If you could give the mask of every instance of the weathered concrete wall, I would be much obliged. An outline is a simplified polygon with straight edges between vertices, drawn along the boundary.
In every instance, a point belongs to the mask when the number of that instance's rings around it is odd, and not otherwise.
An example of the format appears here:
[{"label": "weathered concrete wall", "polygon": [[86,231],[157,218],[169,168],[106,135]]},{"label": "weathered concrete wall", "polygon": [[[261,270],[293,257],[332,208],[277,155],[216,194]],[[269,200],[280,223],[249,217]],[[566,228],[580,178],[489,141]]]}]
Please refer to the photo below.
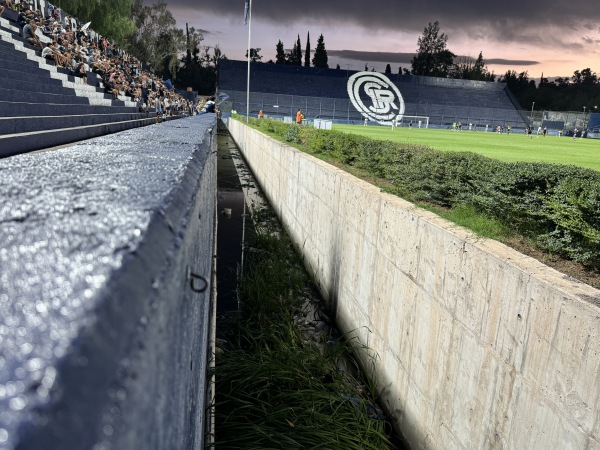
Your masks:
[{"label": "weathered concrete wall", "polygon": [[478,238],[466,231],[327,164],[280,143],[231,119],[228,126],[261,186],[300,249],[336,313],[338,324],[347,331],[353,330],[379,357],[376,370],[382,401],[414,449],[600,449],[600,292],[565,276],[497,242]]},{"label": "weathered concrete wall", "polygon": [[[216,118],[210,114],[110,135],[49,152],[23,155],[0,160],[0,449],[197,449],[203,446],[208,329],[210,316],[216,192]],[[207,290],[201,278],[190,279],[190,273],[208,280]]]}]

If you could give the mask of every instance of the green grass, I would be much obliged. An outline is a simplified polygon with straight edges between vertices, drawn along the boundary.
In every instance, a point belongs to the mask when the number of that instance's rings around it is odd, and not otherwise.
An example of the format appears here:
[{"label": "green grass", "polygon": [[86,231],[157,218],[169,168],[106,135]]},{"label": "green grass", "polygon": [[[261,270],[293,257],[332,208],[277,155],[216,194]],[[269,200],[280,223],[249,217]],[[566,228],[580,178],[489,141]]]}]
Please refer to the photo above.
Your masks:
[{"label": "green grass", "polygon": [[[513,242],[525,242],[532,247],[582,264],[579,269],[590,274],[598,272],[600,257],[597,234],[598,191],[600,171],[600,140],[576,139],[554,136],[530,138],[521,133],[508,135],[482,131],[472,132],[431,129],[401,128],[393,131],[385,127],[336,125],[333,133],[267,121],[251,121],[251,125],[272,136],[343,169],[378,186],[385,191],[403,198],[473,231],[476,235],[495,239],[509,245]],[[397,150],[401,158],[395,166],[394,159]],[[378,145],[377,140],[390,143]]]},{"label": "green grass", "polygon": [[390,440],[391,424],[380,417],[373,417],[373,407],[376,395],[374,384],[338,369],[340,358],[359,369],[353,354],[357,347],[342,338],[321,352],[317,346],[307,342],[302,331],[295,322],[308,291],[312,289],[311,281],[301,265],[287,234],[258,228],[246,268],[239,285],[241,308],[238,314],[233,315],[226,327],[226,343],[222,343],[216,357],[215,443],[213,449],[300,449],[381,450],[397,448]]},{"label": "green grass", "polygon": [[432,205],[419,202],[418,205],[423,208],[435,213],[440,216],[454,223],[471,230],[478,236],[493,239],[502,242],[506,242],[506,239],[514,235],[514,233],[498,220],[487,216],[477,211],[472,205],[460,204],[448,209],[439,208]]},{"label": "green grass", "polygon": [[573,165],[600,171],[600,140],[579,138],[575,141],[569,137],[546,136],[546,138],[534,136],[530,138],[522,134],[512,133],[507,135],[481,131],[471,132],[467,131],[455,132],[450,130],[430,129],[423,129],[403,127],[392,130],[388,127],[377,126],[335,125],[334,129],[342,132],[362,135],[375,139],[409,143],[415,145],[422,145],[443,151],[468,151],[506,162],[543,162],[566,165]]}]

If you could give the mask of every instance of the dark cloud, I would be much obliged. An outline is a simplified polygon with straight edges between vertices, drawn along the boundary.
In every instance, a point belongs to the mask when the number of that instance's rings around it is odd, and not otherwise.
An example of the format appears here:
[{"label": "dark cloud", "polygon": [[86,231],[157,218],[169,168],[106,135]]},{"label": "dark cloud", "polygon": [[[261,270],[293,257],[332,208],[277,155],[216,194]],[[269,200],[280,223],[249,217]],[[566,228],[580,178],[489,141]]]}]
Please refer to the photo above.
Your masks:
[{"label": "dark cloud", "polygon": [[[328,56],[358,61],[387,63],[398,64],[410,64],[414,53],[386,52],[355,51],[351,50],[328,50]],[[487,65],[525,66],[531,66],[539,64],[539,61],[531,60],[503,59],[499,58],[484,59]],[[475,60],[471,57],[458,55],[459,58]]]},{"label": "dark cloud", "polygon": [[414,55],[413,53],[380,52],[344,50],[328,50],[327,52],[329,57],[335,57],[358,61],[371,62],[393,63],[406,64],[410,64],[411,60]]},{"label": "dark cloud", "polygon": [[[584,28],[598,32],[600,9],[595,1],[579,2],[576,7],[568,2],[553,2],[546,0],[506,0],[499,2],[476,3],[471,0],[426,0],[418,2],[405,2],[397,0],[302,0],[280,0],[276,2],[253,2],[253,15],[261,20],[279,24],[291,24],[299,21],[309,21],[316,25],[339,26],[353,24],[380,31],[421,32],[429,22],[440,21],[441,29],[452,38],[453,33],[471,35],[476,39],[493,37],[508,44],[522,41],[523,36],[535,36],[542,45],[547,39],[556,38],[556,34],[550,35],[548,30],[552,28],[574,31]],[[243,12],[244,0],[222,0],[215,2],[192,0],[167,0],[171,7],[183,7],[198,11],[238,18]],[[326,35],[327,30],[325,26],[322,32]]]},{"label": "dark cloud", "polygon": [[[327,55],[339,58],[350,59],[357,61],[373,62],[377,62],[395,64],[410,64],[414,53],[375,52],[364,52],[352,50],[328,50]],[[492,58],[484,60],[487,65],[509,66],[535,66],[539,61],[520,59],[513,59]],[[462,58],[473,59],[473,58],[459,55],[458,58]]]},{"label": "dark cloud", "polygon": [[496,58],[485,59],[486,64],[491,65],[495,65],[518,66],[531,66],[539,64],[539,61],[525,60],[516,60]]}]

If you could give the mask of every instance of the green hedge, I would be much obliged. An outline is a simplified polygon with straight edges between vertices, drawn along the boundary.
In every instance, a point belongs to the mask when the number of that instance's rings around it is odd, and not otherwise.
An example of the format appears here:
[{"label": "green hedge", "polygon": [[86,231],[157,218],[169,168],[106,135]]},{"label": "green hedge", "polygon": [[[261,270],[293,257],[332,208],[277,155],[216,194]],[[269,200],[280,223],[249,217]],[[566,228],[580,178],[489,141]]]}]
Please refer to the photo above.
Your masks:
[{"label": "green hedge", "polygon": [[442,152],[423,147],[370,139],[362,136],[315,129],[274,121],[253,119],[251,125],[274,134],[284,141],[300,146],[315,154],[325,155],[338,161],[361,169],[376,177],[385,179],[392,185],[391,192],[413,201],[425,201],[446,207],[461,204],[471,205],[478,211],[499,220],[510,228],[532,238],[545,250],[579,261],[596,270],[600,270],[600,172],[577,167],[539,163],[505,163],[468,152]]}]

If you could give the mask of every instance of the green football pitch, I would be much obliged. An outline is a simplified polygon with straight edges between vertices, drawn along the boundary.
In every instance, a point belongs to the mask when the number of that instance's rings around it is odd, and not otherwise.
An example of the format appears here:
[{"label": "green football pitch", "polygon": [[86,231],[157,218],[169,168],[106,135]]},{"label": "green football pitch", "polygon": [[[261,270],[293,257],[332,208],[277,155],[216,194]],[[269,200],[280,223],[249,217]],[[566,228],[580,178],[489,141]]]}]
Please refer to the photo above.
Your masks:
[{"label": "green football pitch", "polygon": [[490,131],[486,132],[482,130],[473,131],[463,130],[459,132],[445,129],[399,127],[393,131],[391,127],[377,126],[343,125],[335,124],[334,129],[341,132],[359,134],[375,139],[387,140],[425,146],[442,151],[468,151],[506,162],[544,162],[556,164],[571,165],[588,168],[600,171],[600,140],[578,138],[574,141],[572,137],[542,136],[538,137],[534,134],[531,138],[521,133],[500,134]]}]

